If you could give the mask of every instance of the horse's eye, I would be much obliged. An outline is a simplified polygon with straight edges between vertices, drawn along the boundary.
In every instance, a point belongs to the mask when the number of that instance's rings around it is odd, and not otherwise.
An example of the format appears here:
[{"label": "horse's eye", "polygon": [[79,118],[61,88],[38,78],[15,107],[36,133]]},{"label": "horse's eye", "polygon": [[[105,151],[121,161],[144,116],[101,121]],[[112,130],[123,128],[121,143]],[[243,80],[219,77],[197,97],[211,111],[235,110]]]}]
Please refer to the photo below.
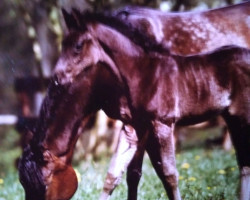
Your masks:
[{"label": "horse's eye", "polygon": [[83,47],[83,42],[79,43],[77,43],[74,48],[75,53],[80,53]]}]

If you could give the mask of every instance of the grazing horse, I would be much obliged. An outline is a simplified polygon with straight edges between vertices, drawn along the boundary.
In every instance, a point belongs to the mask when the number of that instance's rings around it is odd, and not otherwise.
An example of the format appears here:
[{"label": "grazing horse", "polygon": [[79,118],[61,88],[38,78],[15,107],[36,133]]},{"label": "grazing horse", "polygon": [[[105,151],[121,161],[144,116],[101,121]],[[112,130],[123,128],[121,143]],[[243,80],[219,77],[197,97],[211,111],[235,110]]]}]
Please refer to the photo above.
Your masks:
[{"label": "grazing horse", "polygon": [[[20,180],[25,190],[27,200],[32,199],[43,199],[50,200],[69,199],[75,192],[77,185],[76,177],[71,165],[73,147],[78,137],[77,130],[82,120],[86,121],[91,114],[102,108],[109,117],[120,120],[125,124],[121,133],[126,140],[130,139],[132,148],[125,148],[126,157],[120,165],[127,166],[136,153],[140,154],[148,146],[152,145],[155,149],[147,149],[150,157],[170,199],[181,199],[178,187],[178,173],[176,168],[173,135],[174,125],[178,123],[186,125],[209,119],[213,115],[222,115],[226,121],[231,132],[241,173],[241,199],[249,199],[248,186],[250,182],[250,160],[249,156],[250,148],[249,140],[250,122],[250,51],[241,47],[229,46],[221,48],[209,53],[190,56],[182,56],[173,54],[164,46],[159,44],[136,29],[131,28],[129,24],[112,16],[86,13],[82,15],[83,21],[78,20],[64,11],[65,19],[70,31],[63,42],[62,52],[54,71],[54,77],[51,82],[40,113],[40,119],[31,142],[24,152],[19,165]],[[125,139],[120,139],[121,149]]]}]

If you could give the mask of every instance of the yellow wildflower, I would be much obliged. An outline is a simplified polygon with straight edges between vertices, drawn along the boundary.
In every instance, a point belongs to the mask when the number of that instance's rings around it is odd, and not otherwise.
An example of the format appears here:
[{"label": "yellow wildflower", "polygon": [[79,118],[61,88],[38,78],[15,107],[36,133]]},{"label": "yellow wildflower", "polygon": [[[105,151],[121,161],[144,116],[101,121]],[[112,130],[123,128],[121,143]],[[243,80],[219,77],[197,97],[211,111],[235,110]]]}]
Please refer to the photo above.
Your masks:
[{"label": "yellow wildflower", "polygon": [[0,184],[3,184],[4,182],[4,180],[0,178]]},{"label": "yellow wildflower", "polygon": [[187,169],[191,166],[190,165],[189,163],[183,163],[181,167],[181,168],[186,169]]},{"label": "yellow wildflower", "polygon": [[183,176],[179,176],[179,180],[183,180],[185,178]]},{"label": "yellow wildflower", "polygon": [[207,187],[207,190],[210,190],[211,188],[212,187]]},{"label": "yellow wildflower", "polygon": [[225,174],[226,172],[226,171],[222,169],[217,172],[220,174]]},{"label": "yellow wildflower", "polygon": [[199,160],[200,158],[199,154],[198,156],[197,154],[195,157],[195,160]]},{"label": "yellow wildflower", "polygon": [[233,147],[230,152],[232,152],[230,153],[234,155],[235,153],[235,149]]},{"label": "yellow wildflower", "polygon": [[232,166],[231,171],[235,171],[235,167],[233,167]]},{"label": "yellow wildflower", "polygon": [[188,180],[191,181],[196,181],[196,178],[194,177],[189,177]]},{"label": "yellow wildflower", "polygon": [[81,181],[81,175],[77,169],[74,169],[77,177],[78,182],[80,183]]}]

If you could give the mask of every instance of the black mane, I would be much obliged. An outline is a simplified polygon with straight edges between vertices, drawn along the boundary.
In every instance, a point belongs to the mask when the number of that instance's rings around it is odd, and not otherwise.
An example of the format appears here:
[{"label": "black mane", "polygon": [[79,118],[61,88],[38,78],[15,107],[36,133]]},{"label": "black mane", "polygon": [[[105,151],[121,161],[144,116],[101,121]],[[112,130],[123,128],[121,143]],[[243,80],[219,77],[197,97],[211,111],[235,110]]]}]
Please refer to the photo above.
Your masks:
[{"label": "black mane", "polygon": [[148,36],[141,30],[132,26],[131,23],[126,20],[122,20],[122,18],[118,16],[120,14],[115,12],[113,13],[106,12],[102,13],[92,13],[88,11],[81,13],[79,11],[75,10],[73,11],[78,15],[78,19],[82,20],[81,21],[82,28],[86,27],[87,22],[88,23],[101,23],[112,28],[121,33],[128,38],[137,45],[144,49],[145,52],[155,52],[160,53],[169,52],[169,49],[165,46],[160,43],[159,43],[152,38]]},{"label": "black mane", "polygon": [[45,185],[43,181],[43,178],[40,166],[40,162],[37,162],[37,158],[33,152],[31,150],[29,145],[25,149],[21,158],[19,161],[18,169],[19,171],[19,179],[25,190],[26,199],[30,199],[43,200],[45,199]]},{"label": "black mane", "polygon": [[38,160],[42,160],[43,159],[43,155],[42,154],[43,150],[42,143],[46,135],[47,130],[50,125],[55,119],[57,109],[60,105],[62,99],[66,93],[67,89],[67,85],[64,86],[60,85],[58,79],[57,81],[57,77],[53,77],[50,81],[48,88],[46,97],[43,102],[40,113],[38,122],[37,123],[34,130],[33,137],[30,144],[30,150],[34,153],[35,153]]}]

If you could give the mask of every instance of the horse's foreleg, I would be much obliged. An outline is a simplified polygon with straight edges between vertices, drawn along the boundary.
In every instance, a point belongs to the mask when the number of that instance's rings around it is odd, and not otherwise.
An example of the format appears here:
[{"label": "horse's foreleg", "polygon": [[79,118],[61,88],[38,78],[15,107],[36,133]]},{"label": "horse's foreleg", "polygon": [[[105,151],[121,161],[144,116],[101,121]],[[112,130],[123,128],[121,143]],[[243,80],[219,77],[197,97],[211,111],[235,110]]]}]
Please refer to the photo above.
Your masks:
[{"label": "horse's foreleg", "polygon": [[240,196],[240,200],[250,199],[250,168],[249,166],[247,167],[242,167],[241,170],[241,187]]},{"label": "horse's foreleg", "polygon": [[102,193],[99,199],[100,200],[105,200],[109,198],[115,188],[120,182],[123,174],[126,169],[134,156],[137,149],[137,140],[138,142],[137,136],[135,131],[131,126],[127,125],[125,125],[122,129],[120,135],[117,149],[111,160],[111,161],[105,181]]},{"label": "horse's foreleg", "polygon": [[157,121],[153,123],[153,125],[155,130],[153,135],[150,134],[149,137],[146,149],[153,165],[164,186],[168,196],[170,200],[180,200],[181,198],[180,193],[178,187],[178,172],[176,167],[175,154],[174,135],[173,131],[175,126],[168,126]]},{"label": "horse's foreleg", "polygon": [[137,198],[138,185],[142,174],[142,168],[143,156],[145,151],[143,150],[139,150],[135,155],[129,166],[127,170],[127,177],[128,195],[128,200],[136,200]]},{"label": "horse's foreleg", "polygon": [[[238,117],[234,116],[232,116],[228,113],[227,112],[224,116],[224,117],[227,123],[231,136],[232,141],[234,145],[238,162],[240,170],[241,179],[240,200],[250,200],[250,124],[245,122],[243,122],[243,120]],[[246,121],[249,120],[248,118]]]}]

